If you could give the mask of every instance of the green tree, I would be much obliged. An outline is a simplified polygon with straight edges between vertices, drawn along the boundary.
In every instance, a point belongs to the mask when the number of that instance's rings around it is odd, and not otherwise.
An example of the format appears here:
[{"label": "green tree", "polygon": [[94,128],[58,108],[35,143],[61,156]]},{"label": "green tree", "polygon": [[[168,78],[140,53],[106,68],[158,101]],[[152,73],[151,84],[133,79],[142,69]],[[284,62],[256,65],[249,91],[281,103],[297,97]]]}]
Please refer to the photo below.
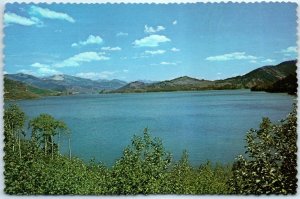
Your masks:
[{"label": "green tree", "polygon": [[193,172],[193,168],[190,165],[188,158],[188,153],[185,149],[182,154],[181,159],[175,164],[170,173],[169,178],[170,183],[169,184],[169,190],[166,191],[170,193],[181,194],[195,194],[195,172]]},{"label": "green tree", "polygon": [[268,118],[264,118],[258,130],[251,129],[248,133],[246,138],[247,144],[247,148],[246,153],[248,157],[239,156],[233,166],[233,177],[230,182],[233,192],[239,194],[296,194],[297,180],[296,176],[297,172],[297,158],[296,154],[297,150],[297,123],[296,106],[285,120],[283,120],[278,124],[272,124]]},{"label": "green tree", "polygon": [[15,149],[15,146],[18,146],[19,152],[19,156],[21,159],[21,135],[25,136],[24,130],[23,129],[25,121],[25,114],[17,105],[13,104],[8,106],[10,107],[5,109],[4,114],[4,124],[5,144],[5,150],[9,150],[10,147],[14,153]]},{"label": "green tree", "polygon": [[163,186],[164,180],[167,174],[167,171],[171,161],[171,155],[165,151],[161,140],[157,138],[152,139],[148,132],[147,127],[144,131],[143,136],[134,136],[132,140],[132,145],[124,149],[123,155],[121,159],[117,161],[113,168],[112,173],[113,182],[112,183],[112,190],[111,190],[113,194],[149,194],[153,193],[158,194],[163,191]]},{"label": "green tree", "polygon": [[58,134],[60,138],[60,133],[62,132],[66,133],[69,132],[67,127],[65,123],[62,121],[57,120],[50,115],[48,114],[40,114],[39,116],[33,119],[29,122],[29,126],[32,130],[32,141],[40,146],[43,144],[44,150],[44,154],[46,155],[50,152],[53,160],[54,150],[54,136]]}]

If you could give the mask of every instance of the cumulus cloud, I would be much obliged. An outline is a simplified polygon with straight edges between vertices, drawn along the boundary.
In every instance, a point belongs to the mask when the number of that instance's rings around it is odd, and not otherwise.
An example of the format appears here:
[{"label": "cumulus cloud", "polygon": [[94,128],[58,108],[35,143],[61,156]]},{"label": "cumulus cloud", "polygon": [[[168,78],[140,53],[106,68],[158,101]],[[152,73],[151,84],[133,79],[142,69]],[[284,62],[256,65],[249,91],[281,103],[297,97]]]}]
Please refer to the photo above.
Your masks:
[{"label": "cumulus cloud", "polygon": [[62,73],[52,68],[51,67],[51,66],[44,64],[42,64],[38,62],[37,62],[33,64],[31,64],[31,67],[37,68],[37,69],[34,73],[38,76],[44,76],[49,75],[60,74]]},{"label": "cumulus cloud", "polygon": [[159,64],[164,65],[177,65],[177,63],[173,62],[166,62],[164,61]]},{"label": "cumulus cloud", "polygon": [[221,61],[238,60],[254,60],[259,58],[251,55],[248,55],[244,52],[235,52],[233,53],[232,53],[220,55],[207,57],[206,60],[211,61]]},{"label": "cumulus cloud", "polygon": [[145,54],[157,55],[158,54],[163,54],[167,51],[163,50],[157,50],[153,51],[147,50],[146,49]]},{"label": "cumulus cloud", "polygon": [[34,18],[33,19],[24,17],[14,14],[16,13],[11,13],[9,12],[4,14],[4,23],[8,25],[9,24],[16,24],[25,26],[29,26],[38,25],[39,21]]},{"label": "cumulus cloud", "polygon": [[175,52],[179,52],[181,50],[179,49],[178,49],[174,47],[170,49],[171,51]]},{"label": "cumulus cloud", "polygon": [[172,41],[170,39],[163,35],[152,35],[145,37],[139,40],[135,40],[133,43],[134,46],[139,47],[155,47],[159,46],[160,43],[168,42]]},{"label": "cumulus cloud", "polygon": [[101,72],[91,72],[81,73],[77,73],[75,76],[79,77],[84,78],[95,80],[102,79],[107,79],[109,78],[117,72],[113,71],[103,71]]},{"label": "cumulus cloud", "polygon": [[61,72],[57,71],[57,70],[49,68],[39,68],[37,71],[37,73],[41,75],[42,76],[52,75],[57,74],[61,74]]},{"label": "cumulus cloud", "polygon": [[72,17],[65,13],[58,12],[50,10],[46,8],[42,8],[37,6],[31,6],[30,9],[29,14],[32,15],[44,18],[52,19],[63,20],[73,23],[75,23],[75,21]]},{"label": "cumulus cloud", "polygon": [[272,63],[276,61],[277,60],[271,59],[267,59],[263,60],[260,62],[265,63]]},{"label": "cumulus cloud", "polygon": [[174,25],[176,25],[178,23],[177,20],[175,20],[171,23]]},{"label": "cumulus cloud", "polygon": [[45,68],[49,67],[49,65],[43,64],[36,62],[37,63],[31,64],[32,67],[39,68]]},{"label": "cumulus cloud", "polygon": [[297,52],[297,47],[295,46],[291,46],[285,49],[283,49],[279,52],[281,53],[285,56],[292,56],[296,54]]},{"label": "cumulus cloud", "polygon": [[282,49],[281,52],[284,53],[297,53],[297,47],[295,46],[291,46],[285,49]]},{"label": "cumulus cloud", "polygon": [[101,50],[110,51],[121,51],[122,49],[121,48],[117,46],[118,47],[102,47]]},{"label": "cumulus cloud", "polygon": [[22,69],[17,71],[19,73],[23,73],[36,76],[46,76],[58,74],[62,74],[61,72],[55,69],[51,68],[51,66],[43,64],[37,62],[37,63],[32,64],[31,67],[35,68],[35,70],[26,69]]},{"label": "cumulus cloud", "polygon": [[93,44],[98,44],[98,45],[103,43],[103,39],[99,36],[89,35],[87,39],[84,41],[80,41],[76,43],[74,43],[71,45],[72,47],[83,46]]},{"label": "cumulus cloud", "polygon": [[103,53],[93,52],[84,52],[75,55],[71,57],[53,65],[55,67],[61,68],[62,67],[73,67],[80,66],[81,63],[95,61],[109,60],[110,58],[103,55]]},{"label": "cumulus cloud", "polygon": [[145,25],[144,30],[144,32],[150,34],[155,33],[160,31],[165,30],[165,27],[161,26],[157,26],[156,28],[154,27],[150,27],[152,26]]},{"label": "cumulus cloud", "polygon": [[120,32],[116,34],[117,37],[124,36],[128,36],[128,33],[122,32]]}]

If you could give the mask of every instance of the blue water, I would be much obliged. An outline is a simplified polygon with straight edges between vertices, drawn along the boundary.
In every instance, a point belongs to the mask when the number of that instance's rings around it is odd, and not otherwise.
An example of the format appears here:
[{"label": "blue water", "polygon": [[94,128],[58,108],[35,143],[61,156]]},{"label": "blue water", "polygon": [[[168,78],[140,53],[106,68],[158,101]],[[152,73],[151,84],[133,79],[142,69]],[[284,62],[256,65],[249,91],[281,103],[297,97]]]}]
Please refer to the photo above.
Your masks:
[{"label": "blue water", "polygon": [[[277,122],[282,119],[290,112],[292,105],[296,98],[285,94],[275,94],[260,92],[251,92],[247,90],[234,90],[232,91],[210,91],[188,92],[171,92],[128,94],[79,95],[72,96],[50,97],[34,100],[24,100],[16,102],[22,107],[29,119],[37,116],[41,113],[48,113],[58,119],[65,121],[71,130],[72,134],[71,144],[72,148],[72,154],[87,161],[93,158],[109,166],[113,165],[116,160],[121,157],[123,149],[131,143],[131,139],[134,134],[141,135],[145,127],[149,128],[152,135],[161,138],[167,151],[171,152],[175,160],[179,159],[184,149],[188,150],[191,163],[196,166],[208,160],[214,162],[231,163],[238,154],[243,154],[245,150],[245,134],[249,129],[258,127],[262,117],[269,117],[272,121]],[[63,153],[68,154],[66,138],[62,148]]]}]

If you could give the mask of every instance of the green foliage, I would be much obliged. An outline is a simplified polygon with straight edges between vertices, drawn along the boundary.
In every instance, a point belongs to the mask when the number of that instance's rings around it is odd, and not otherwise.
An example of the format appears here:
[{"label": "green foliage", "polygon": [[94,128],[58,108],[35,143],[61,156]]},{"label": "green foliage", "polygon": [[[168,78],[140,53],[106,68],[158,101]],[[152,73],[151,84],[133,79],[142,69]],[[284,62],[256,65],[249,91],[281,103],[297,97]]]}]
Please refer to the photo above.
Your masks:
[{"label": "green foliage", "polygon": [[178,194],[226,194],[230,193],[227,183],[231,176],[231,168],[228,166],[217,165],[213,166],[209,161],[205,164],[201,165],[197,168],[191,166],[188,159],[188,155],[187,151],[184,151],[181,158],[178,163],[175,164],[170,173],[169,178],[170,183],[168,188],[169,188],[168,192]]},{"label": "green foliage", "polygon": [[295,73],[291,74],[282,79],[281,79],[270,85],[257,85],[251,88],[251,91],[263,91],[275,93],[278,92],[287,93],[291,95],[296,95],[297,93],[297,86],[298,88],[297,79],[297,75],[298,74]]},{"label": "green foliage", "polygon": [[260,130],[255,130],[251,129],[247,135],[246,139],[248,144],[246,152],[249,157],[247,159],[240,155],[233,166],[233,177],[231,180],[232,189],[234,193],[243,194],[295,194],[297,186],[296,170],[297,162],[296,151],[297,153],[297,127],[296,106],[288,117],[279,124],[272,124],[268,118],[264,118],[260,126]]},{"label": "green foliage", "polygon": [[5,109],[4,114],[4,122],[5,138],[8,139],[12,138],[15,132],[22,131],[25,121],[25,114],[18,106],[13,104],[14,105],[11,105],[7,108]]},{"label": "green foliage", "polygon": [[6,153],[7,152],[11,149],[14,154],[17,149],[18,146],[18,153],[20,158],[22,154],[21,145],[21,137],[26,135],[25,134],[23,129],[25,122],[25,113],[16,105],[10,105],[9,107],[5,109],[3,118],[4,120],[4,132],[5,138],[4,140],[6,144],[4,149]]},{"label": "green foliage", "polygon": [[42,96],[49,96],[58,95],[61,93],[56,91],[45,89],[37,88],[21,82],[9,79],[5,77],[4,78],[4,99],[7,100],[27,99],[33,99],[38,98]]},{"label": "green foliage", "polygon": [[109,172],[104,166],[98,165],[94,167],[87,164],[80,160],[75,158],[70,159],[59,155],[52,159],[44,155],[43,151],[38,151],[33,152],[30,146],[30,140],[29,145],[23,144],[27,152],[22,159],[18,159],[14,154],[8,154],[11,156],[6,156],[5,161],[5,192],[8,194],[30,195],[35,194],[58,194],[62,195],[67,194],[104,194],[108,192],[106,187]]},{"label": "green foliage", "polygon": [[50,115],[48,114],[40,114],[39,116],[33,119],[29,122],[29,126],[32,130],[32,141],[40,146],[43,143],[45,154],[49,153],[48,149],[47,151],[47,146],[51,145],[51,151],[50,151],[53,157],[54,149],[54,136],[59,135],[62,131],[63,133],[67,132],[67,128],[66,124],[62,121],[57,120]]},{"label": "green foliage", "polygon": [[171,160],[171,155],[166,152],[162,144],[161,140],[156,138],[152,139],[148,132],[148,129],[145,129],[143,137],[138,136],[134,136],[132,140],[132,145],[126,148],[123,153],[123,157],[119,160],[118,160],[113,168],[112,173],[113,180],[112,184],[113,190],[111,191],[115,194],[139,194],[162,193],[163,186],[163,181],[167,173],[167,169],[170,164]]}]

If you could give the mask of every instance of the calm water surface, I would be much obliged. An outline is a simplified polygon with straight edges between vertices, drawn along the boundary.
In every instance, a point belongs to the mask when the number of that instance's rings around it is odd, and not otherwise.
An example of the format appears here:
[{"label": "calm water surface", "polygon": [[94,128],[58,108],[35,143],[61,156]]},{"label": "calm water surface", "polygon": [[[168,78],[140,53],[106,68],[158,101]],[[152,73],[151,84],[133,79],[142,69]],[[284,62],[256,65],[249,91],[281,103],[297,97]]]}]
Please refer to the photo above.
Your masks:
[{"label": "calm water surface", "polygon": [[[212,91],[155,93],[121,94],[85,95],[54,97],[49,97],[36,100],[23,100],[17,102],[22,108],[30,119],[37,116],[41,113],[48,113],[56,118],[66,122],[72,132],[72,154],[87,161],[93,158],[110,166],[122,155],[122,150],[131,143],[131,139],[134,134],[141,135],[144,128],[148,127],[152,135],[161,138],[166,149],[172,153],[175,160],[179,159],[184,149],[188,150],[191,163],[196,166],[208,160],[225,163],[232,162],[237,155],[244,152],[245,134],[249,129],[258,127],[262,117],[268,117],[275,122],[285,117],[290,111],[295,98],[285,94],[273,94],[261,92],[251,92],[247,90],[236,90],[232,91]],[[61,149],[67,154],[67,141]]]}]

